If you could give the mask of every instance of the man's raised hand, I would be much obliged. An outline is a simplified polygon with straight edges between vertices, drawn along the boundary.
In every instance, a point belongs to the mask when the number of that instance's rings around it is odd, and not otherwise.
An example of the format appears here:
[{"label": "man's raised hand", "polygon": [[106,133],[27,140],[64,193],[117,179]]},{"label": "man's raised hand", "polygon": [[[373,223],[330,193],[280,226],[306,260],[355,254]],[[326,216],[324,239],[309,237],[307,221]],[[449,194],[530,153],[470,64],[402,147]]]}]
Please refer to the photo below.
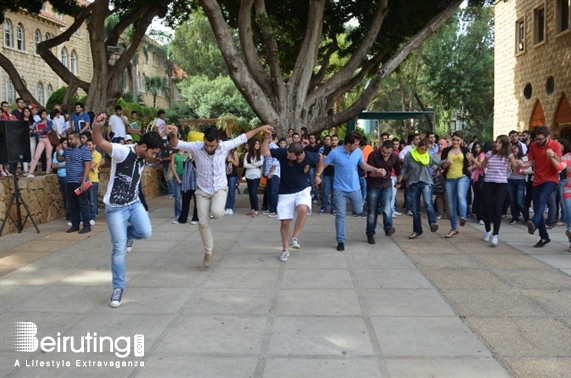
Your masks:
[{"label": "man's raised hand", "polygon": [[101,128],[104,125],[107,118],[107,114],[103,112],[101,113],[95,117],[93,124],[93,127],[97,127]]},{"label": "man's raised hand", "polygon": [[166,126],[167,134],[171,135],[175,135],[176,136],[178,132],[178,127],[172,124]]}]

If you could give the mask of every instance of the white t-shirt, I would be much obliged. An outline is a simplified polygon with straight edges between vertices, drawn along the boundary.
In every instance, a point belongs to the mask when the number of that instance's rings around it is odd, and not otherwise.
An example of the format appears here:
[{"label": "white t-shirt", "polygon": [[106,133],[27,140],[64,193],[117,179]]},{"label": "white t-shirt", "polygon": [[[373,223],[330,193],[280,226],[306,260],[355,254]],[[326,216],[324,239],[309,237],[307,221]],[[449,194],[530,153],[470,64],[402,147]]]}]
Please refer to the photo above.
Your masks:
[{"label": "white t-shirt", "polygon": [[58,134],[58,136],[63,133],[65,132],[65,119],[64,117],[60,115],[61,116],[52,119],[52,129],[54,129]]},{"label": "white t-shirt", "polygon": [[[166,134],[166,123],[163,119],[159,118],[157,118],[155,122],[155,124],[156,128],[159,133]],[[163,136],[163,139],[167,139],[167,135]]]},{"label": "white t-shirt", "polygon": [[114,114],[110,117],[108,122],[112,132],[114,133],[113,138],[123,137],[123,139],[126,135],[126,128],[124,120],[120,117],[115,114]]},{"label": "white t-shirt", "polygon": [[126,146],[116,143],[112,144],[110,178],[103,201],[107,206],[122,207],[127,206],[139,200],[139,184],[144,168],[145,159],[139,159],[135,153],[135,146]]}]

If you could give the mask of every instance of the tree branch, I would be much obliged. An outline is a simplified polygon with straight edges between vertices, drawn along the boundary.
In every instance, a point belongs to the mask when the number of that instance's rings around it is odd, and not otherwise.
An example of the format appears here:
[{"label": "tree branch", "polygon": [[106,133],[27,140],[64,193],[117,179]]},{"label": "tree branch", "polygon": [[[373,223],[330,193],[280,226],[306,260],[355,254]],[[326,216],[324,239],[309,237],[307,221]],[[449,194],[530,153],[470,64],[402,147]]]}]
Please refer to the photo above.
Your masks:
[{"label": "tree branch", "polygon": [[27,88],[21,78],[19,73],[11,61],[5,55],[0,52],[0,66],[5,70],[13,84],[16,91],[20,97],[22,97],[27,104],[39,104],[35,98]]},{"label": "tree branch", "polygon": [[313,75],[309,85],[310,90],[316,87],[324,78],[327,72],[329,66],[329,62],[331,57],[339,48],[337,41],[334,41],[332,45],[328,48],[322,61],[321,62],[321,68],[317,73]]},{"label": "tree branch", "polygon": [[273,95],[270,80],[267,73],[264,69],[258,56],[254,44],[252,34],[252,8],[255,0],[242,0],[240,6],[238,20],[239,29],[238,27],[241,48],[246,64],[252,77],[264,91],[266,95],[272,97]]},{"label": "tree branch", "polygon": [[121,35],[128,26],[132,24],[146,13],[150,7],[150,4],[141,8],[135,10],[129,14],[119,20],[119,21],[111,31],[106,40],[105,43],[106,46],[117,46],[119,39]]}]

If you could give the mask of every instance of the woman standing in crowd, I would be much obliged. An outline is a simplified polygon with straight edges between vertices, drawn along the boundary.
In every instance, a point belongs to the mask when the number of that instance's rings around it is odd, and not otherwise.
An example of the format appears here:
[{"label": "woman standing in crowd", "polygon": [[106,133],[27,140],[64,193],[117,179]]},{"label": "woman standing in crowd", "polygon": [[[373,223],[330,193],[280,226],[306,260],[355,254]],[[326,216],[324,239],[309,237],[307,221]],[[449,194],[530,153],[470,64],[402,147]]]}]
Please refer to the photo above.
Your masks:
[{"label": "woman standing in crowd", "polygon": [[[435,200],[437,215],[436,220],[441,219],[446,212],[445,189],[445,182],[443,174],[441,169],[435,168],[433,171],[433,179],[434,187],[433,192],[435,196]],[[434,154],[440,161],[442,150],[447,147],[447,143],[445,139],[440,139],[438,143],[438,151]]]},{"label": "woman standing in crowd", "polygon": [[257,139],[253,138],[248,141],[248,152],[245,154],[244,159],[245,177],[247,182],[248,192],[250,201],[251,211],[246,214],[256,218],[259,213],[257,190],[260,182],[261,174],[261,168],[264,160],[260,153],[260,143]]},{"label": "woman standing in crowd", "polygon": [[467,194],[470,183],[470,173],[468,167],[469,162],[466,156],[470,153],[468,149],[462,146],[463,138],[463,133],[460,131],[455,131],[452,136],[451,146],[444,149],[441,156],[442,160],[446,162],[444,174],[446,181],[445,189],[447,194],[451,227],[450,232],[444,237],[450,238],[459,233],[458,228],[458,214],[460,217],[459,222],[460,226],[464,226],[466,222],[467,212]]},{"label": "woman standing in crowd", "polygon": [[195,193],[197,186],[196,182],[197,178],[197,173],[194,161],[191,154],[189,153],[184,165],[184,169],[181,178],[181,185],[182,203],[179,218],[172,222],[175,224],[179,223],[183,224],[187,222],[190,206],[190,201],[194,196],[194,208],[191,223],[192,225],[198,224],[197,210]]},{"label": "woman standing in crowd", "polygon": [[237,152],[234,148],[228,152],[226,159],[226,172],[228,184],[228,194],[225,209],[225,215],[233,215],[233,209],[235,202],[236,185],[238,180],[238,175],[237,168],[239,165],[239,157]]},{"label": "woman standing in crowd", "polygon": [[420,197],[422,195],[428,217],[431,232],[436,232],[438,227],[434,210],[432,203],[432,189],[433,183],[430,171],[431,166],[441,167],[443,162],[427,152],[429,145],[428,139],[424,138],[405,157],[403,164],[402,177],[406,181],[408,201],[412,207],[413,221],[413,232],[408,239],[415,239],[423,233],[420,211]]},{"label": "woman standing in crowd", "polygon": [[172,173],[173,177],[172,181],[173,183],[174,197],[174,206],[175,220],[171,223],[176,224],[179,223],[178,219],[181,213],[181,194],[182,178],[184,170],[184,165],[186,158],[186,153],[178,150],[174,150],[172,156],[171,160],[169,164],[169,168]]},{"label": "woman standing in crowd", "polygon": [[47,119],[47,110],[43,109],[39,111],[40,121],[34,124],[34,132],[39,135],[39,139],[38,143],[32,163],[29,171],[26,177],[35,177],[34,172],[43,151],[46,150],[46,174],[51,174],[52,166],[52,156],[53,148],[48,138],[47,134],[52,128],[52,122]]},{"label": "woman standing in crowd", "polygon": [[[26,121],[30,130],[29,135],[30,152],[32,157],[35,155],[36,143],[36,137],[34,133],[34,122],[31,110],[27,107],[22,109],[22,121]],[[23,162],[23,168],[24,172],[28,172],[30,162]]]},{"label": "woman standing in crowd", "polygon": [[[476,164],[472,164],[470,168],[472,172],[471,178],[472,184],[473,196],[472,209],[472,214],[475,214],[477,219],[478,224],[482,225],[484,224],[483,211],[483,202],[482,195],[484,184],[484,180],[485,170],[480,168]],[[480,143],[476,141],[473,143],[471,153],[474,158],[479,162],[483,162],[485,158],[485,154]]]},{"label": "woman standing in crowd", "polygon": [[[508,191],[508,170],[510,166],[514,169],[519,169],[513,154],[510,150],[511,146],[509,137],[506,135],[501,135],[496,138],[494,146],[492,150],[487,152],[483,161],[479,162],[469,153],[468,158],[480,169],[487,169],[484,181],[484,187],[482,195],[483,199],[485,231],[483,240],[487,242],[491,240],[492,246],[497,246],[499,242],[499,233],[502,217],[502,207]],[[491,221],[493,213],[493,233],[491,227]]]},{"label": "woman standing in crowd", "polygon": [[[509,225],[514,225],[520,221],[519,215],[521,214],[525,223],[529,220],[529,213],[528,209],[525,205],[525,169],[520,169],[520,167],[515,167],[512,171],[508,178],[508,193],[510,204],[512,219]],[[511,144],[511,150],[514,156],[515,160],[524,160],[524,155],[520,144],[517,142]]]}]

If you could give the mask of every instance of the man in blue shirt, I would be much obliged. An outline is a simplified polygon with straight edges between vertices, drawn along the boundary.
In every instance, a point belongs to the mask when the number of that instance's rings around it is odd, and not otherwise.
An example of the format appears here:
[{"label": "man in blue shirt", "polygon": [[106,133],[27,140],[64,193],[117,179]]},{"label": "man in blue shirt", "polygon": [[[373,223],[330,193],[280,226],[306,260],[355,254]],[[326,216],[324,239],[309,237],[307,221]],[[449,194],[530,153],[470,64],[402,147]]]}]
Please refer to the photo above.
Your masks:
[{"label": "man in blue shirt", "polygon": [[79,102],[75,104],[75,112],[71,116],[71,130],[77,132],[82,133],[90,129],[90,118],[88,114],[84,112],[84,105]]},{"label": "man in blue shirt", "polygon": [[334,164],[335,168],[333,187],[333,199],[336,212],[337,210],[335,223],[336,229],[337,251],[345,251],[344,242],[346,237],[345,230],[346,198],[351,201],[353,213],[360,214],[363,212],[363,204],[357,167],[361,167],[365,172],[374,172],[383,175],[389,174],[382,168],[376,168],[366,163],[363,158],[362,152],[359,147],[362,135],[359,131],[352,130],[347,133],[345,137],[343,146],[332,150],[327,157],[323,159],[315,175],[315,181],[318,186],[321,182],[320,176],[326,166]]},{"label": "man in blue shirt", "polygon": [[282,261],[287,261],[289,254],[289,232],[290,224],[297,210],[297,216],[294,226],[294,230],[291,241],[291,247],[295,249],[300,249],[298,238],[302,230],[306,220],[307,214],[311,212],[312,201],[311,196],[311,186],[308,173],[311,167],[320,161],[320,155],[317,153],[305,151],[300,142],[292,142],[288,148],[269,148],[271,137],[271,131],[266,131],[264,140],[261,146],[261,154],[265,157],[271,157],[276,158],[279,162],[281,172],[277,207],[277,212],[278,218],[281,222],[280,231],[283,247],[279,260]]}]

